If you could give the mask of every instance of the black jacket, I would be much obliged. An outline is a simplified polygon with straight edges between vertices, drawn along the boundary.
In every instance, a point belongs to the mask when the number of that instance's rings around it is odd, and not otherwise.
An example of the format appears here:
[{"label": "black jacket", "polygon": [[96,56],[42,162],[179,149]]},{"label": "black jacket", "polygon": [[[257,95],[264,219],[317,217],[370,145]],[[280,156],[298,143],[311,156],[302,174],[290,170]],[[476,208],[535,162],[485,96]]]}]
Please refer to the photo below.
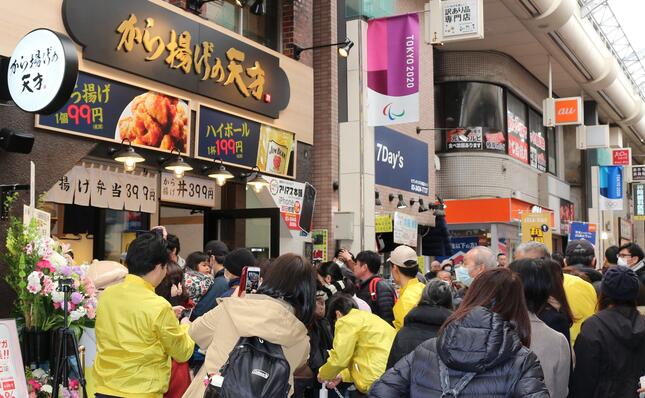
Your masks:
[{"label": "black jacket", "polygon": [[374,275],[365,281],[361,281],[358,287],[356,294],[357,296],[369,304],[373,314],[377,315],[391,325],[392,325],[394,319],[393,308],[395,301],[396,294],[393,287],[388,281],[383,279],[376,284],[376,300],[373,300],[370,296],[369,286],[372,279],[373,279],[379,276]]},{"label": "black jacket", "polygon": [[547,304],[544,310],[538,314],[538,318],[540,319],[548,326],[552,329],[564,335],[570,343],[570,329],[571,325],[567,317],[562,313],[558,311],[550,305]]},{"label": "black jacket", "polygon": [[387,369],[391,368],[402,358],[417,348],[420,344],[429,339],[436,337],[441,326],[452,312],[447,308],[427,305],[419,305],[408,313],[404,320],[404,325],[395,338],[388,360]]},{"label": "black jacket", "polygon": [[405,357],[373,384],[369,396],[376,398],[426,398],[441,397],[443,392],[440,376],[440,359],[448,368],[450,387],[454,388],[460,379],[469,372],[476,373],[475,377],[466,385],[459,396],[464,398],[477,396],[494,397],[519,397],[546,398],[550,396],[543,380],[543,373],[538,360],[534,353],[522,345],[519,336],[511,323],[503,320],[500,316],[483,307],[476,307],[465,318],[451,323],[439,337],[427,341]]},{"label": "black jacket", "polygon": [[615,307],[601,311],[588,319],[583,323],[580,334],[577,338],[574,348],[576,356],[576,365],[573,375],[570,397],[601,398],[623,398],[638,397],[636,391],[638,387],[639,377],[645,375],[645,319],[636,309],[627,307]]}]

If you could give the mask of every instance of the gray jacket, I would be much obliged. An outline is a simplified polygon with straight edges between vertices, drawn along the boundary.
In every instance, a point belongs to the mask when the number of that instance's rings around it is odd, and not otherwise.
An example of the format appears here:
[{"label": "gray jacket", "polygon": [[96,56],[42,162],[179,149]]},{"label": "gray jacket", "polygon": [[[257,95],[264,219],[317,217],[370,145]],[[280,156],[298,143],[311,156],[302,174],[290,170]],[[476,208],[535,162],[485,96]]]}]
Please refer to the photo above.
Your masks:
[{"label": "gray jacket", "polygon": [[548,326],[533,313],[529,312],[529,316],[531,324],[531,344],[530,349],[535,353],[539,360],[543,370],[544,376],[544,381],[552,398],[566,398],[568,394],[568,386],[570,370],[571,356],[571,349],[564,335],[552,329]]}]

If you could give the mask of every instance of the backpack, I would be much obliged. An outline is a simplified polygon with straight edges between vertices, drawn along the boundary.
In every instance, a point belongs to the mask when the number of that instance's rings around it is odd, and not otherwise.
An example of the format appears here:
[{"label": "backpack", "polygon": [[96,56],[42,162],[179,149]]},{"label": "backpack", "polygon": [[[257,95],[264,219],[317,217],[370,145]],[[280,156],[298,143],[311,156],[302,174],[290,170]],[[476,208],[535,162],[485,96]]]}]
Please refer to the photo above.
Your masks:
[{"label": "backpack", "polygon": [[241,337],[231,352],[227,361],[219,372],[224,378],[220,398],[287,398],[291,387],[289,383],[290,373],[290,366],[285,357],[281,346],[256,337]]},{"label": "backpack", "polygon": [[[383,279],[379,277],[375,277],[370,281],[369,286],[369,293],[371,302],[376,302],[378,298],[377,295],[377,287],[378,283]],[[398,300],[397,294],[395,293],[393,295],[394,297],[394,301],[395,305]]]}]

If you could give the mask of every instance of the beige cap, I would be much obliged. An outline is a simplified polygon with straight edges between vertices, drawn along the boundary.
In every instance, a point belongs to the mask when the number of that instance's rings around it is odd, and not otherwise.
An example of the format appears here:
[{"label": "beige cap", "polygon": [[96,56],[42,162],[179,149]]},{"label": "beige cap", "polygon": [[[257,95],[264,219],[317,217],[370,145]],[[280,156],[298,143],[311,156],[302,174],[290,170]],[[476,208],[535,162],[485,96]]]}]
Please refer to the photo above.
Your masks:
[{"label": "beige cap", "polygon": [[409,261],[414,261],[416,266],[418,259],[417,254],[415,250],[408,246],[402,245],[396,248],[391,254],[389,261],[393,264],[403,268],[408,268],[413,267],[404,264]]}]

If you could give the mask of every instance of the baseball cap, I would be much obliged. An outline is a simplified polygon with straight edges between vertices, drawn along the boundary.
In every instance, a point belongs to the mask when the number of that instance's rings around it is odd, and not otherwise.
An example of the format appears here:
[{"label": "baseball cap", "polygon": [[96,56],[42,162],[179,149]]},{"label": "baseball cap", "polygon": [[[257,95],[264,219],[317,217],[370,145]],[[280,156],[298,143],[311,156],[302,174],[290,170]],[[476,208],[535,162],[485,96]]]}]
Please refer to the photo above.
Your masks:
[{"label": "baseball cap", "polygon": [[[396,248],[391,254],[389,261],[393,264],[403,268],[410,268],[417,265],[418,257],[416,251],[409,246],[401,245]],[[414,261],[414,265],[406,265],[406,262],[411,262],[409,261]]]},{"label": "baseball cap", "polygon": [[582,239],[584,240],[576,240],[570,241],[567,247],[565,252],[565,256],[591,256],[595,254],[594,247],[589,241]]},{"label": "baseball cap", "polygon": [[207,242],[204,248],[204,252],[209,255],[212,255],[218,257],[225,257],[229,253],[229,249],[224,242],[217,240],[212,240]]}]

